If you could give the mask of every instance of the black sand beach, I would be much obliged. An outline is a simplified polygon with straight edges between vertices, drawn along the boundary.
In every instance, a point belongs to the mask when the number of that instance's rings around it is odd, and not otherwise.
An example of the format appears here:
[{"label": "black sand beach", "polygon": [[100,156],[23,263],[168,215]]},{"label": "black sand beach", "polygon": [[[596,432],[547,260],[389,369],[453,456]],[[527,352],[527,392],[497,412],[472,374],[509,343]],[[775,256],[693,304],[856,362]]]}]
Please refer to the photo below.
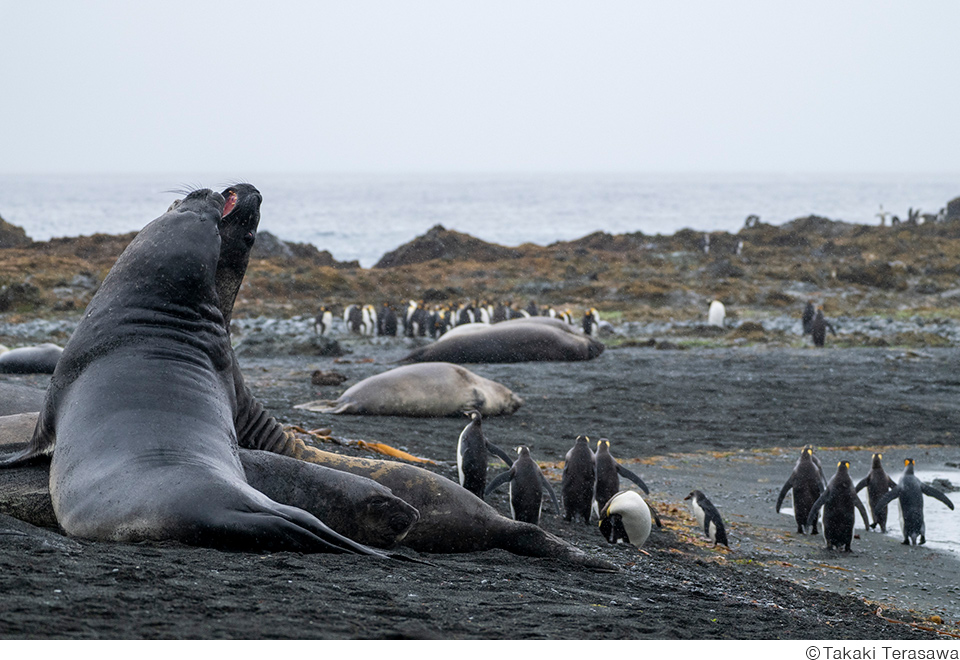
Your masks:
[{"label": "black sand beach", "polygon": [[[503,382],[526,400],[516,415],[485,420],[487,438],[506,449],[526,443],[557,485],[563,456],[577,434],[610,438],[613,454],[643,476],[666,527],[654,531],[641,553],[631,547],[608,545],[594,525],[570,524],[549,513],[542,520],[544,528],[621,568],[618,573],[599,573],[552,560],[521,557],[502,551],[452,555],[415,555],[429,564],[322,555],[228,553],[173,545],[81,543],[0,518],[0,635],[7,638],[194,638],[777,639],[936,639],[960,627],[960,560],[931,547],[905,547],[893,536],[861,531],[850,555],[823,550],[821,537],[796,536],[792,518],[773,511],[776,497],[803,443],[816,445],[829,474],[839,458],[850,459],[855,480],[867,473],[871,451],[882,449],[893,477],[908,454],[930,470],[959,462],[957,350],[739,348],[681,351],[626,348],[608,350],[594,362],[470,366],[475,373]],[[293,410],[294,405],[313,398],[333,398],[356,381],[389,368],[410,348],[404,340],[346,340],[346,358],[240,358],[249,385],[281,421],[309,428],[328,427],[337,438],[377,440],[438,462],[436,471],[455,479],[455,446],[465,420],[337,416]],[[728,523],[732,550],[713,549],[701,537],[682,499],[693,487],[706,491]],[[313,387],[309,381],[315,368],[340,371],[350,379],[340,387]],[[505,490],[490,498],[501,512],[508,512]],[[43,384],[43,377],[6,377],[11,382]],[[929,540],[954,531],[928,528]],[[334,451],[361,451],[325,444]],[[501,469],[491,460],[490,478]]]}]

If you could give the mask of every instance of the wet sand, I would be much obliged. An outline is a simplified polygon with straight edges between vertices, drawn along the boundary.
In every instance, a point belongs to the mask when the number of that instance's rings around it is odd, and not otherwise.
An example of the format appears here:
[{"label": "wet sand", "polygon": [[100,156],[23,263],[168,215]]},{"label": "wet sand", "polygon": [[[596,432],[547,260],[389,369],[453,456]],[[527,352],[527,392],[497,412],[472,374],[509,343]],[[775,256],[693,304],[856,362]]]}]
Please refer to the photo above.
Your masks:
[{"label": "wet sand", "polygon": [[[850,554],[823,550],[820,537],[796,536],[793,518],[774,512],[775,499],[803,444],[817,445],[828,475],[839,458],[850,459],[855,480],[867,474],[871,451],[882,449],[893,478],[909,453],[923,470],[959,463],[960,380],[956,376],[960,349],[932,349],[921,352],[881,349],[729,349],[676,351],[630,348],[607,351],[594,362],[468,366],[476,373],[503,383],[526,399],[515,415],[484,420],[487,438],[505,449],[526,443],[558,486],[562,459],[578,434],[610,438],[613,454],[643,476],[666,527],[653,533],[642,554],[629,546],[609,546],[594,525],[570,524],[545,514],[543,527],[622,568],[618,573],[598,573],[553,560],[518,557],[502,551],[452,555],[419,555],[431,565],[373,561],[357,557],[228,553],[169,545],[81,543],[0,518],[0,635],[8,637],[606,638],[713,639],[821,638],[898,639],[939,637],[936,633],[885,621],[875,614],[880,605],[887,617],[918,622],[938,614],[945,625],[921,624],[954,633],[960,624],[960,560],[932,547],[904,547],[896,537],[861,531]],[[329,427],[340,438],[377,440],[439,462],[436,471],[455,479],[455,443],[466,419],[335,416],[295,410],[294,405],[313,398],[333,398],[360,379],[387,369],[410,348],[406,341],[353,340],[346,358],[240,358],[249,385],[281,421],[310,428]],[[731,552],[703,542],[681,498],[695,487],[707,492],[729,525]],[[339,371],[350,379],[339,387],[313,387],[309,375],[316,368]],[[505,488],[490,499],[501,512],[508,513]],[[10,377],[13,382],[43,382],[35,377]],[[491,460],[490,478],[502,468]],[[932,540],[942,531],[928,528]]]}]

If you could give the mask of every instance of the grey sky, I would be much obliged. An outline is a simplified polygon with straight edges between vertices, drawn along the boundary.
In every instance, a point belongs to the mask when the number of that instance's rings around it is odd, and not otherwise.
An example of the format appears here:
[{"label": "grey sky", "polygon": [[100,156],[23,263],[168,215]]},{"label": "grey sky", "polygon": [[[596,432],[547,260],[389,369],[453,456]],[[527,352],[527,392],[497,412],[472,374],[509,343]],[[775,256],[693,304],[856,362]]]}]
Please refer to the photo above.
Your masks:
[{"label": "grey sky", "polygon": [[960,141],[960,58],[955,51],[960,2],[914,2],[844,1],[788,3],[771,1],[483,2],[281,2],[59,2],[0,0],[0,172],[423,172],[598,171],[955,172]]}]

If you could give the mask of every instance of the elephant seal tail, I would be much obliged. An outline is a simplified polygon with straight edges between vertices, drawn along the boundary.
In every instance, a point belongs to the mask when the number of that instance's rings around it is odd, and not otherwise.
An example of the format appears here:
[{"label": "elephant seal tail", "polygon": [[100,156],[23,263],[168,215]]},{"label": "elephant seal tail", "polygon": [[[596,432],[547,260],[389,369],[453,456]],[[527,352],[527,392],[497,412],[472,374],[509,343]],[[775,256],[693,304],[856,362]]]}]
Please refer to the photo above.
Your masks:
[{"label": "elephant seal tail", "polygon": [[350,413],[355,412],[355,408],[354,404],[341,402],[337,400],[315,400],[293,406],[296,409],[301,409],[316,412],[339,414]]},{"label": "elephant seal tail", "polygon": [[605,572],[616,572],[620,570],[615,565],[601,558],[592,556],[535,525],[505,518],[504,521],[513,526],[509,533],[501,535],[501,547],[506,550],[518,555],[559,559],[583,567]]}]

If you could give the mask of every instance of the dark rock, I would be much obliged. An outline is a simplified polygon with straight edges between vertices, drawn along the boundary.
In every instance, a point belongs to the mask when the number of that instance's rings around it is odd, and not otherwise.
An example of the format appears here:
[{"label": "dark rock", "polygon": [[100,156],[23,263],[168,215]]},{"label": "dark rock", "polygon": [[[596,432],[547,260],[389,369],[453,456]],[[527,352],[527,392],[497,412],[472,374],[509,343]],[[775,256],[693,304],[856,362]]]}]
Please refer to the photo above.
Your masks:
[{"label": "dark rock", "polygon": [[311,377],[311,384],[315,386],[334,386],[339,385],[347,380],[347,376],[339,372],[333,371],[324,371],[319,369],[312,372]]},{"label": "dark rock", "polygon": [[459,232],[447,230],[441,225],[436,225],[425,234],[384,255],[373,268],[387,268],[420,263],[436,259],[448,259],[462,261],[490,262],[518,257],[520,253],[517,249],[496,245]]},{"label": "dark rock", "polygon": [[340,262],[332,257],[331,253],[325,250],[321,251],[311,244],[307,243],[297,243],[285,241],[266,231],[259,231],[257,235],[256,241],[250,258],[259,259],[279,259],[286,260],[305,259],[311,261],[314,265],[338,268],[359,268],[358,261]]},{"label": "dark rock", "polygon": [[838,271],[837,276],[839,280],[870,287],[891,290],[902,290],[906,288],[906,283],[901,275],[890,263],[881,261],[874,261],[862,266],[854,266]]},{"label": "dark rock", "polygon": [[0,288],[0,312],[4,312],[12,310],[31,309],[36,307],[42,304],[43,298],[40,289],[31,283],[27,282],[15,283]]}]

